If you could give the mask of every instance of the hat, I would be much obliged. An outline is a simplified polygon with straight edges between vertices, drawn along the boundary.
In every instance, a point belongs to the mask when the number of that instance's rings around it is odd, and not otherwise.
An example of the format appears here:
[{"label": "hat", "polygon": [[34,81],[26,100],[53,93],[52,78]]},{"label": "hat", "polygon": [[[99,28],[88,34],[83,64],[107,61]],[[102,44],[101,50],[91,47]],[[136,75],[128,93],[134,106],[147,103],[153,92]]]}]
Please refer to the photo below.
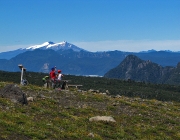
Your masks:
[{"label": "hat", "polygon": [[58,73],[62,72],[60,71],[62,70],[58,70]]}]

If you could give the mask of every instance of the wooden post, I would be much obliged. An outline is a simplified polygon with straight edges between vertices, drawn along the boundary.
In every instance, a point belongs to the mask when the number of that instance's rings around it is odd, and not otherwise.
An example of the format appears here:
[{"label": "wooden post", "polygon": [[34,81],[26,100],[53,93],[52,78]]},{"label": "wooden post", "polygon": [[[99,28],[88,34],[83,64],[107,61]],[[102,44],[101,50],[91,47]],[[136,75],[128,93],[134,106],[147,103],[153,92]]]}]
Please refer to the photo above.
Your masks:
[{"label": "wooden post", "polygon": [[19,64],[18,66],[21,70],[21,79],[20,84],[23,85],[23,75],[24,73],[22,72],[26,71],[26,67],[25,69],[22,64]]}]

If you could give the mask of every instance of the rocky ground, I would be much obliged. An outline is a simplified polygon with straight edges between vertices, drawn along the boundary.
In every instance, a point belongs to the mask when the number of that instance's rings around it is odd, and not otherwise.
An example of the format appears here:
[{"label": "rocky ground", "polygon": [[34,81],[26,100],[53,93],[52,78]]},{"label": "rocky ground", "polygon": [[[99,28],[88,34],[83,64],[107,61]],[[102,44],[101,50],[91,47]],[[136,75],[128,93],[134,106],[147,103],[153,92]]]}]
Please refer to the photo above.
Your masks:
[{"label": "rocky ground", "polygon": [[[74,89],[65,90],[55,89],[56,90],[41,88],[43,87],[25,86],[23,87],[16,84],[8,84],[1,88],[0,93],[1,97],[0,106],[1,112],[5,114],[0,116],[0,125],[4,127],[0,127],[1,132],[0,133],[2,139],[11,139],[12,135],[9,135],[9,126],[11,126],[11,131],[13,131],[13,135],[17,139],[84,139],[127,139],[176,139],[180,138],[180,134],[178,131],[180,124],[179,112],[180,104],[175,102],[164,102],[156,100],[150,100],[138,98],[130,98],[123,96],[113,96],[93,90],[85,91]],[[114,118],[113,124],[105,123],[89,123],[90,118],[96,116],[110,116]],[[49,131],[49,127],[53,124],[53,131]],[[5,99],[9,100],[11,103],[3,101]],[[33,100],[28,100],[29,96],[33,98]],[[25,115],[29,117],[24,121]],[[16,116],[23,116],[22,118]],[[6,114],[5,119],[3,116]],[[44,121],[46,124],[44,127]],[[32,125],[34,129],[31,129]],[[6,119],[7,116],[9,120]],[[19,124],[19,119],[21,120]]]},{"label": "rocky ground", "polygon": [[[128,114],[132,114],[133,112],[131,108],[124,104],[120,104],[118,100],[115,99],[122,98],[121,96],[114,96],[108,95],[105,93],[101,93],[97,90],[94,90],[90,89],[89,91],[75,90],[77,91],[54,89],[56,90],[41,91],[35,92],[31,90],[23,90],[16,84],[9,84],[4,87],[4,88],[0,90],[0,93],[1,97],[10,99],[11,101],[15,103],[19,102],[21,104],[28,104],[28,101],[23,98],[33,97],[33,102],[38,102],[38,100],[52,99],[56,101],[59,105],[59,107],[68,108],[95,108],[102,111],[106,111],[108,107],[116,107],[116,109],[112,111],[112,115],[125,113]],[[144,102],[144,100],[139,98],[138,98],[134,100],[138,100],[140,102]],[[134,99],[130,100],[133,102]],[[75,94],[75,92],[77,93],[79,94]],[[78,96],[81,95],[83,96]]]}]

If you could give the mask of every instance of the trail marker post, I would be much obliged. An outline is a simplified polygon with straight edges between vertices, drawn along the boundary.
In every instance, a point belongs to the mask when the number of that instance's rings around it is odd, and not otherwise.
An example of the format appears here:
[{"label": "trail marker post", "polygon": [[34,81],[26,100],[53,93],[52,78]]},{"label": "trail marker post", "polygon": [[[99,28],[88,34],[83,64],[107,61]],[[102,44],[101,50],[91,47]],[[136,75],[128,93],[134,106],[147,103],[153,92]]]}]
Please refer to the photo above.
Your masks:
[{"label": "trail marker post", "polygon": [[20,84],[23,85],[24,85],[24,81],[23,74],[24,76],[24,71],[26,71],[26,67],[25,69],[22,64],[19,64],[18,66],[21,70],[21,79]]}]

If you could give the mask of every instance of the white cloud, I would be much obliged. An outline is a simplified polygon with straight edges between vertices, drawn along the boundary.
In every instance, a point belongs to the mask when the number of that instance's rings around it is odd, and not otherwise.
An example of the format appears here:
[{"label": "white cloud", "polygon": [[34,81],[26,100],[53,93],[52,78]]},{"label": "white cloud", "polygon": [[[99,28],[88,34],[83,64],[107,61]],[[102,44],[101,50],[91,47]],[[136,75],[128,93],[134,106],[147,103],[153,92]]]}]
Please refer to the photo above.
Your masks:
[{"label": "white cloud", "polygon": [[106,41],[88,42],[74,42],[73,44],[79,47],[87,50],[90,51],[94,52],[99,51],[118,50],[123,51],[134,52],[145,51],[153,49],[158,51],[161,50],[167,50],[176,51],[180,51],[180,40],[118,40],[116,41]]}]

